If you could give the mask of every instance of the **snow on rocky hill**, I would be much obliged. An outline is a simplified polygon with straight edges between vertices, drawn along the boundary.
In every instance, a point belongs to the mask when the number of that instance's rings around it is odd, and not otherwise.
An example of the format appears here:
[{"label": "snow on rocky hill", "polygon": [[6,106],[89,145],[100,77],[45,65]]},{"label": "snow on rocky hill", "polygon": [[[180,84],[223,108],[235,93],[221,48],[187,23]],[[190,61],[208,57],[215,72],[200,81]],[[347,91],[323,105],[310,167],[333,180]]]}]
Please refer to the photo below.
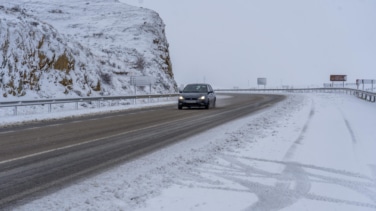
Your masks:
[{"label": "snow on rocky hill", "polygon": [[[173,75],[168,46],[164,30],[165,26],[158,14],[151,10],[130,6],[115,0],[97,0],[93,1],[73,0],[60,1],[56,0],[22,0],[14,1],[0,0],[0,98],[12,99],[21,97],[26,98],[50,98],[84,96],[121,95],[134,93],[134,88],[130,83],[131,76],[152,76],[156,82],[152,87],[153,93],[175,92],[177,88]],[[142,92],[143,88],[139,87],[138,93]],[[146,93],[150,89],[145,89]]]}]

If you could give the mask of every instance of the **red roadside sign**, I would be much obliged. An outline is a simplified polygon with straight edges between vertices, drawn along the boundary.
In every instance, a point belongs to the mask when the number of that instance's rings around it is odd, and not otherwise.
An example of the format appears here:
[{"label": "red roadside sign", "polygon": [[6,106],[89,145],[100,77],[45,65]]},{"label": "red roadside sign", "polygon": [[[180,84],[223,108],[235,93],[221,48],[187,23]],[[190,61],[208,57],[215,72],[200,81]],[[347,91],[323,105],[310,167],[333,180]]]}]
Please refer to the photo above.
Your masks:
[{"label": "red roadside sign", "polygon": [[347,75],[330,75],[330,81],[347,81]]}]

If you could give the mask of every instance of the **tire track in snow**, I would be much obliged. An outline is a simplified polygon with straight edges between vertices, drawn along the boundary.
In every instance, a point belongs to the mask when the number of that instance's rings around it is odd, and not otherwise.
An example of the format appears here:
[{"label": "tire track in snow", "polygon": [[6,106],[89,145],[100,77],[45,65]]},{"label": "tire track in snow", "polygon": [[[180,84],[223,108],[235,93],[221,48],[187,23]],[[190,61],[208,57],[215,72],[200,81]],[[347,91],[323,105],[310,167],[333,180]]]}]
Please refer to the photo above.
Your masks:
[{"label": "tire track in snow", "polygon": [[298,147],[302,142],[309,127],[311,121],[315,113],[315,108],[313,100],[312,102],[311,109],[308,116],[306,121],[298,137],[293,143],[286,153],[283,159],[285,162],[283,170],[280,177],[277,178],[277,181],[274,186],[275,191],[274,192],[278,194],[271,194],[267,191],[267,195],[258,195],[259,201],[246,210],[278,210],[290,206],[306,196],[309,192],[311,188],[311,183],[307,173],[301,165],[288,162],[294,155]]},{"label": "tire track in snow", "polygon": [[286,163],[283,171],[279,177],[277,177],[277,181],[274,187],[269,187],[273,191],[260,191],[257,195],[260,200],[245,210],[255,210],[279,210],[283,208],[287,207],[295,203],[304,197],[309,191],[311,187],[308,176],[307,175],[303,168],[298,165],[290,164],[291,163]]},{"label": "tire track in snow", "polygon": [[357,143],[357,140],[350,124],[347,119],[344,119],[346,125],[349,132],[351,136],[352,141],[353,143]]},{"label": "tire track in snow", "polygon": [[[203,184],[200,188],[207,189],[213,189],[234,192],[244,192],[257,195],[258,201],[243,210],[253,211],[280,210],[290,206],[302,199],[318,201],[326,203],[343,204],[353,206],[355,211],[357,207],[363,207],[376,209],[375,190],[376,186],[373,179],[361,174],[348,171],[288,161],[272,160],[227,154],[220,155],[222,162],[209,163],[198,169],[192,168],[185,176],[186,181],[193,179]],[[311,184],[322,184],[331,185],[344,188],[348,190],[356,192],[368,198],[371,202],[341,199],[341,197],[325,196],[310,192]],[[264,166],[270,164],[280,165],[285,170],[281,173],[275,172],[271,170],[265,170]],[[227,185],[211,177],[203,176],[205,175],[212,175],[227,180],[232,185]],[[268,184],[264,182],[257,182],[261,179],[264,181],[278,181],[274,184]],[[235,186],[232,184],[239,184],[241,188]],[[198,172],[205,172],[204,175]],[[188,182],[187,186],[192,183]]]},{"label": "tire track in snow", "polygon": [[352,143],[354,144],[358,142],[353,129],[352,128],[350,123],[347,119],[345,114],[344,114],[342,110],[339,109],[340,112],[346,126],[350,136],[351,136]]},{"label": "tire track in snow", "polygon": [[223,176],[223,178],[230,180],[250,189],[254,193],[256,194],[259,200],[245,210],[279,210],[284,208],[290,206],[306,196],[309,192],[311,188],[311,183],[307,173],[299,163],[288,162],[294,155],[297,148],[302,142],[308,129],[315,112],[314,102],[312,100],[312,103],[310,111],[306,121],[297,139],[293,143],[293,144],[288,150],[283,159],[283,171],[275,177],[268,172],[264,172],[260,169],[256,169],[252,167],[242,164],[234,159],[229,160],[225,158],[223,158],[232,164],[230,165],[239,167],[244,171],[249,173],[250,172],[273,178],[276,180],[274,186],[269,186],[249,181],[248,179],[252,178],[252,174],[247,175],[246,179],[241,179],[233,177],[229,177]]},{"label": "tire track in snow", "polygon": [[[311,180],[322,181],[322,183],[328,183],[333,185],[340,186],[358,193],[359,194],[364,196],[373,202],[375,205],[371,205],[366,203],[356,202],[345,202],[348,204],[355,204],[357,205],[362,204],[361,206],[365,207],[369,207],[376,208],[376,185],[374,183],[375,181],[370,178],[364,177],[363,176],[364,181],[355,181],[347,179],[340,178],[336,178],[332,176],[327,176],[316,174],[310,173],[309,176]],[[340,202],[340,199],[332,200],[334,198],[329,197],[321,196],[313,194],[309,194],[307,198],[314,199],[319,198],[320,200],[323,198],[330,198],[332,202],[333,201],[339,200]]]},{"label": "tire track in snow", "polygon": [[[376,165],[374,165],[370,164],[369,167],[371,170],[373,178],[373,182],[376,190]],[[375,194],[376,196],[376,193]]]},{"label": "tire track in snow", "polygon": [[[289,162],[274,161],[247,157],[239,157],[232,155],[222,155],[221,158],[229,164],[216,164],[211,168],[207,168],[200,170],[217,176],[240,185],[247,189],[237,189],[225,187],[215,187],[203,186],[200,188],[211,189],[218,189],[227,191],[246,192],[255,194],[259,200],[244,210],[256,210],[260,211],[277,210],[290,206],[305,196],[310,189],[310,183],[307,183],[308,178],[302,167],[295,163]],[[286,168],[282,174],[264,170],[245,163],[248,161],[254,161],[262,163],[272,163],[281,165]],[[274,185],[267,185],[254,181],[255,178],[267,178],[279,181]],[[202,178],[200,180],[204,183],[211,184],[215,184],[214,182],[210,183],[206,180]],[[193,177],[197,178],[197,174]]]},{"label": "tire track in snow", "polygon": [[309,192],[311,188],[311,183],[307,173],[301,165],[290,164],[288,161],[294,156],[295,152],[304,139],[306,133],[309,127],[311,121],[315,113],[315,108],[312,101],[312,105],[307,119],[297,139],[293,143],[286,153],[283,159],[286,162],[280,176],[276,178],[277,180],[273,188],[277,194],[271,194],[267,191],[265,196],[262,191],[262,193],[256,195],[259,197],[259,201],[246,210],[278,210],[286,207],[291,205],[295,203],[306,196]]},{"label": "tire track in snow", "polygon": [[304,125],[300,133],[300,134],[296,140],[293,144],[288,150],[283,159],[284,160],[290,160],[293,156],[299,144],[301,144],[304,139],[306,133],[309,127],[309,125],[315,113],[315,108],[312,101],[312,104],[310,112],[305,124]]}]

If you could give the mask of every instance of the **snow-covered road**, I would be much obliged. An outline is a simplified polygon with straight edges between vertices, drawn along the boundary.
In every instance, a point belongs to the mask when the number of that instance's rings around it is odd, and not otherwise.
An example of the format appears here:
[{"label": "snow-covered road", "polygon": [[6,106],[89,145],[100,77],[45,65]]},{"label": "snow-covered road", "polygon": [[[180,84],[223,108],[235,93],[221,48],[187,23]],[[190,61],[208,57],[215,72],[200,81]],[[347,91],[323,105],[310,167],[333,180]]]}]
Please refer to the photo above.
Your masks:
[{"label": "snow-covered road", "polygon": [[117,167],[113,169],[16,208],[14,210],[298,210],[376,210],[376,136],[375,132],[376,112],[376,104],[360,100],[351,95],[327,93],[292,94],[284,101],[275,106],[195,136],[149,155]]}]

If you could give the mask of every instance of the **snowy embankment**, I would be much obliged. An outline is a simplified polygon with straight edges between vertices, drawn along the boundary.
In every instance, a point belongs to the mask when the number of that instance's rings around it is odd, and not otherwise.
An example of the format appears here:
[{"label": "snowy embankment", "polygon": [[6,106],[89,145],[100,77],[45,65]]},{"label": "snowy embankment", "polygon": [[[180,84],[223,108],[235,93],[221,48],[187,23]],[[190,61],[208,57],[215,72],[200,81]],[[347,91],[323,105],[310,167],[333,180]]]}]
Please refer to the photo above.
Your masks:
[{"label": "snowy embankment", "polygon": [[126,163],[111,170],[90,178],[17,208],[14,210],[300,210],[376,210],[376,200],[376,137],[374,129],[376,113],[376,104],[363,101],[349,95],[321,93],[323,94],[290,94],[286,100],[270,108],[195,136],[136,160]]},{"label": "snowy embankment", "polygon": [[[162,20],[156,12],[146,9],[128,5],[115,0],[94,0],[88,1],[66,0],[20,0],[14,1],[0,0],[0,100],[4,101],[59,98],[130,95],[136,92],[141,93],[173,93],[177,91],[177,86],[174,79],[168,44],[165,34],[165,26]],[[135,88],[132,83],[132,77],[147,76],[155,82],[151,86],[139,87]]]}]

